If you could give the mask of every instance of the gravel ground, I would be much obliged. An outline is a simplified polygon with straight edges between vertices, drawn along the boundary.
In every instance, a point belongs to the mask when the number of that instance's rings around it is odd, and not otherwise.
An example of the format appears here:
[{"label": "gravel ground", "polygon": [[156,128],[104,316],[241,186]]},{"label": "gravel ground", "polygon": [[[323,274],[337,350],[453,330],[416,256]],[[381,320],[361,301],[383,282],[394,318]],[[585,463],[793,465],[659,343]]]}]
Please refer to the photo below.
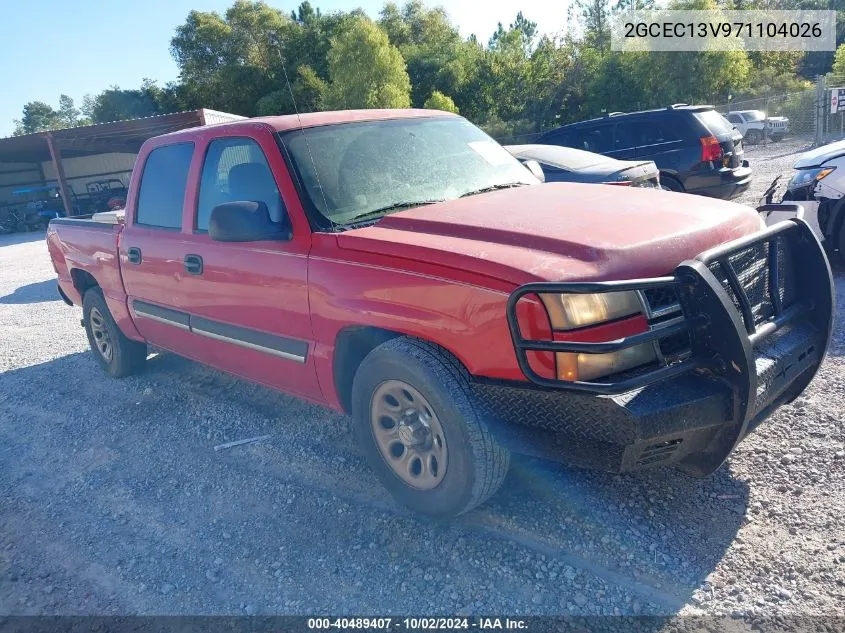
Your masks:
[{"label": "gravel ground", "polygon": [[[661,614],[845,614],[845,536],[840,517],[845,504],[845,412],[843,307],[840,301],[835,344],[817,379],[801,399],[784,408],[742,445],[726,466],[704,481],[666,470],[620,476],[569,469],[537,460],[517,457],[502,491],[488,504],[448,525],[422,520],[392,504],[352,444],[349,419],[166,354],[152,358],[145,374],[122,380],[106,379],[88,351],[78,309],[59,302],[42,234],[0,236],[0,587],[0,614]],[[758,174],[749,202],[772,180],[763,172],[789,168],[795,156],[769,157],[792,147],[785,142],[748,153]],[[214,452],[217,443],[266,434],[267,441]],[[845,295],[845,275],[837,274],[838,295]]]}]

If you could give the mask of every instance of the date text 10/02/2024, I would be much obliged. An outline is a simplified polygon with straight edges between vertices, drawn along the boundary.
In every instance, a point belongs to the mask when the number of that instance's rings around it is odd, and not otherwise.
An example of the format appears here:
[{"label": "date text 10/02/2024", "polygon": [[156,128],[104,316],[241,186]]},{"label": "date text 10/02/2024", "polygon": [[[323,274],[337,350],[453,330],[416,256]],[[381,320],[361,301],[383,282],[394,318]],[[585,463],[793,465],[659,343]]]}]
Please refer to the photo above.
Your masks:
[{"label": "date text 10/02/2024", "polygon": [[436,617],[382,618],[373,618],[359,617],[357,618],[308,618],[307,623],[308,629],[313,630],[459,630],[477,629],[482,630],[528,630],[526,620],[507,618],[484,617],[472,618],[461,617],[451,618]]}]

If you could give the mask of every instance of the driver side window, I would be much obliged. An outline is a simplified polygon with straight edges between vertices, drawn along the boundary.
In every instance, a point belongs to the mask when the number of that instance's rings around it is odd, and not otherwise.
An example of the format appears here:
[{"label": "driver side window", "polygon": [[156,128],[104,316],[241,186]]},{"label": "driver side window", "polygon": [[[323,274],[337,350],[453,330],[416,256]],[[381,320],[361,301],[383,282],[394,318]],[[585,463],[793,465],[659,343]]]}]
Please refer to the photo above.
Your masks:
[{"label": "driver side window", "polygon": [[282,199],[265,156],[259,145],[254,140],[247,138],[221,138],[212,141],[209,145],[206,154],[201,177],[195,227],[198,231],[207,231],[212,210],[220,204],[237,201],[257,201],[266,203],[271,221],[281,224],[286,220],[286,213]]}]

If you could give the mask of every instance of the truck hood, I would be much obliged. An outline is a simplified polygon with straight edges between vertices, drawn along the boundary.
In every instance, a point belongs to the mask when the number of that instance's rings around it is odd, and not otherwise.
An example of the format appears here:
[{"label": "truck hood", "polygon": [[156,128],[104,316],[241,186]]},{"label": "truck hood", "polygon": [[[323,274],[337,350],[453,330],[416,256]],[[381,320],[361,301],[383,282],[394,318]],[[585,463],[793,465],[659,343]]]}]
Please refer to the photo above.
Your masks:
[{"label": "truck hood", "polygon": [[518,284],[534,281],[628,279],[669,274],[680,262],[723,242],[760,230],[761,220],[753,209],[724,201],[666,191],[574,183],[547,183],[498,191],[410,209],[387,216],[374,225],[347,231],[338,235],[339,248],[448,267]]},{"label": "truck hood", "polygon": [[829,160],[845,155],[845,140],[840,141],[825,145],[810,151],[802,155],[798,161],[792,166],[796,169],[802,169],[819,166]]}]

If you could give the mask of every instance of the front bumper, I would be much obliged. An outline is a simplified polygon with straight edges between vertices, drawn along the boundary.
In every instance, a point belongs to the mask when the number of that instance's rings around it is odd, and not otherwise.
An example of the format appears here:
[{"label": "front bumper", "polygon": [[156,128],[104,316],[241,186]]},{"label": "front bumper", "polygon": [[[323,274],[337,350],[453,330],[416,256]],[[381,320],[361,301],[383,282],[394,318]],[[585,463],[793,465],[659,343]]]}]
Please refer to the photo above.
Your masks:
[{"label": "front bumper", "polygon": [[[829,265],[820,244],[806,223],[796,218],[706,252],[678,266],[671,277],[615,282],[526,284],[510,295],[508,317],[518,363],[532,386],[482,382],[476,383],[479,400],[487,404],[490,417],[500,422],[499,434],[516,450],[617,471],[625,471],[672,463],[697,476],[715,471],[737,444],[779,406],[792,400],[806,388],[820,366],[829,345],[832,330],[833,286]],[[521,298],[543,292],[587,293],[650,289],[671,287],[679,299],[684,318],[678,323],[606,343],[581,343],[523,339],[516,318],[516,307]],[[527,356],[528,351],[606,353],[649,342],[656,342],[687,331],[691,353],[684,359],[599,382],[567,382],[541,376],[532,369]],[[766,255],[746,270],[739,265],[748,261],[748,252]]]}]

